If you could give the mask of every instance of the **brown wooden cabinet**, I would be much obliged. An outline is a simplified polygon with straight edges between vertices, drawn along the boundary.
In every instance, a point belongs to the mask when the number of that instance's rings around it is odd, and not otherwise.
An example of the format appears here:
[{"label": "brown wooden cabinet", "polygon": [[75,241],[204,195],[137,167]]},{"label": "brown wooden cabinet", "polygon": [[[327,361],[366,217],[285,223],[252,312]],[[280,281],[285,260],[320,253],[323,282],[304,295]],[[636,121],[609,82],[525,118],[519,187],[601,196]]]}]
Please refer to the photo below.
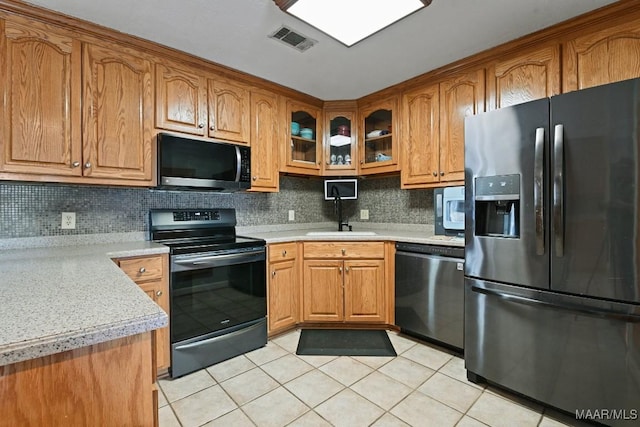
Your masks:
[{"label": "brown wooden cabinet", "polygon": [[461,73],[440,83],[418,88],[407,92],[403,96],[403,116],[402,141],[403,153],[401,165],[401,186],[406,189],[415,188],[425,188],[464,183],[464,117],[484,111],[484,69]]},{"label": "brown wooden cabinet", "polygon": [[267,293],[268,301],[268,331],[269,335],[294,327],[299,321],[299,297],[300,277],[299,263],[297,257],[297,242],[270,244],[268,250],[269,265],[268,270],[268,289]]},{"label": "brown wooden cabinet", "polygon": [[356,322],[385,323],[387,319],[387,303],[385,265],[385,248],[383,242],[304,242],[303,288],[303,321],[308,322]]},{"label": "brown wooden cabinet", "polygon": [[383,100],[359,106],[360,125],[359,132],[359,145],[358,150],[360,174],[364,175],[382,173],[395,172],[399,171],[399,152],[394,134],[398,129],[398,97],[394,96]]},{"label": "brown wooden cabinet", "polygon": [[207,126],[207,82],[204,76],[190,69],[166,62],[162,62],[155,65],[156,121],[156,128],[192,134],[205,137]]},{"label": "brown wooden cabinet", "polygon": [[633,78],[640,77],[640,63],[638,59],[640,55],[640,18],[635,21],[629,22],[579,36],[565,43],[563,49],[563,92],[571,91]]},{"label": "brown wooden cabinet", "polygon": [[251,191],[276,192],[279,188],[279,145],[281,138],[279,99],[277,95],[268,91],[251,90]]},{"label": "brown wooden cabinet", "polygon": [[[169,293],[168,280],[169,274],[168,255],[164,254],[162,255],[155,255],[138,257],[120,258],[114,260],[118,265],[132,280],[138,284],[145,293],[169,315]],[[155,355],[157,368],[159,374],[164,374],[168,369],[170,365],[170,345],[169,326],[152,331],[155,335]]]},{"label": "brown wooden cabinet", "polygon": [[448,185],[463,184],[464,180],[464,121],[465,117],[478,114],[485,111],[485,69],[478,69],[459,74],[440,83],[440,151],[439,174],[440,182]]},{"label": "brown wooden cabinet", "polygon": [[285,143],[282,148],[282,162],[281,171],[307,175],[319,175],[322,152],[321,149],[322,127],[321,123],[322,113],[321,109],[308,104],[286,99],[284,103],[284,117],[283,121],[287,126]]},{"label": "brown wooden cabinet", "polygon": [[250,92],[248,87],[186,66],[164,61],[156,64],[156,128],[248,144],[250,139]]},{"label": "brown wooden cabinet", "polygon": [[439,182],[440,120],[440,114],[439,85],[435,84],[411,91],[403,95],[403,116],[404,120],[403,135],[403,154],[401,172],[401,184],[403,188],[413,188]]},{"label": "brown wooden cabinet", "polygon": [[335,101],[325,103],[324,110],[324,144],[322,166],[322,176],[349,176],[356,175],[358,168],[357,142],[358,126],[357,105],[355,101]]},{"label": "brown wooden cabinet", "polygon": [[487,68],[487,87],[488,109],[493,110],[533,100],[560,94],[560,46],[556,44],[547,45],[528,52],[520,53],[493,61]]},{"label": "brown wooden cabinet", "polygon": [[0,426],[126,426],[157,426],[157,389],[155,383],[155,372],[152,365],[151,332],[135,335],[8,365],[0,366],[0,411],[2,415]]},{"label": "brown wooden cabinet", "polygon": [[84,177],[137,180],[150,184],[152,180],[152,130],[153,126],[152,63],[142,52],[113,45],[83,44],[83,155],[82,166]]},{"label": "brown wooden cabinet", "polygon": [[209,118],[208,123],[209,127],[208,136],[212,138],[218,138],[241,143],[249,143],[250,137],[250,91],[246,86],[226,80],[218,78],[208,78],[208,110]]},{"label": "brown wooden cabinet", "polygon": [[80,78],[81,44],[70,35],[60,30],[35,22],[18,18],[11,20],[0,20],[0,29],[2,36],[0,42],[0,93],[4,99],[2,137],[0,144],[0,171],[18,173],[81,176],[82,147],[81,140],[80,105],[81,82]]}]

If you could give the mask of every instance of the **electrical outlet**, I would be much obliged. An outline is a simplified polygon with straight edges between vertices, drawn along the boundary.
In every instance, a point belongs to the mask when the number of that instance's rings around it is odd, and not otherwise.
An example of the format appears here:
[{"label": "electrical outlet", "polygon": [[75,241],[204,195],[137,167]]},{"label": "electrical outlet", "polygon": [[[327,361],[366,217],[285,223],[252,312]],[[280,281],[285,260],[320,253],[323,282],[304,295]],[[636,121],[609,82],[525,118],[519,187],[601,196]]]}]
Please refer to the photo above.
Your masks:
[{"label": "electrical outlet", "polygon": [[76,227],[76,216],[75,212],[62,212],[61,217],[61,229],[75,229]]},{"label": "electrical outlet", "polygon": [[361,209],[360,212],[360,219],[363,220],[368,220],[369,218],[369,210],[367,209]]},{"label": "electrical outlet", "polygon": [[293,210],[289,210],[288,213],[288,220],[291,221],[295,221],[295,211]]}]

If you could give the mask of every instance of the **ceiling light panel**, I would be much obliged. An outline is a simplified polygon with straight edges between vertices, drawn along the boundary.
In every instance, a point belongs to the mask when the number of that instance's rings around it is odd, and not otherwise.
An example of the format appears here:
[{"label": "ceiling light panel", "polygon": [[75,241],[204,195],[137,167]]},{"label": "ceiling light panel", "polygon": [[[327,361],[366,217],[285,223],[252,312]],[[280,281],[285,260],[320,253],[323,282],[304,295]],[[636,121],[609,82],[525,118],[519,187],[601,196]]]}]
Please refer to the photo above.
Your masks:
[{"label": "ceiling light panel", "polygon": [[431,2],[419,0],[298,0],[288,8],[287,12],[315,27],[346,45],[350,46],[424,7]]}]

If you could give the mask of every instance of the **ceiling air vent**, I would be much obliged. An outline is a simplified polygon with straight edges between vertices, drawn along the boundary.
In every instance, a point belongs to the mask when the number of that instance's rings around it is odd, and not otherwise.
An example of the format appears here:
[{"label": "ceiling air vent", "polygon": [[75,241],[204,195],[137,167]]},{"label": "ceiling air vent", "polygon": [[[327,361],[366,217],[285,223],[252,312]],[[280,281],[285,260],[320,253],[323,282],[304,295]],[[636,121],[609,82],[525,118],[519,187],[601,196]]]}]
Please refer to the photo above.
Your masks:
[{"label": "ceiling air vent", "polygon": [[285,26],[283,26],[273,33],[268,36],[280,41],[302,52],[306,51],[308,49],[317,43],[317,41],[307,37]]}]

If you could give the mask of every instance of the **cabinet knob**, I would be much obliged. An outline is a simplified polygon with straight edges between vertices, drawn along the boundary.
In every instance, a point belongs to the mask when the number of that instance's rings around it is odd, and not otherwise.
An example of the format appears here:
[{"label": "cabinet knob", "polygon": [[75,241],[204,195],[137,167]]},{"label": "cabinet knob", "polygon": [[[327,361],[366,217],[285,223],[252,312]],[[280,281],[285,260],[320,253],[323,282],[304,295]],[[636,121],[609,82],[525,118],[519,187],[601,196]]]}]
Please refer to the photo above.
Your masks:
[{"label": "cabinet knob", "polygon": [[345,272],[348,273],[349,271],[349,267],[345,267]]},{"label": "cabinet knob", "polygon": [[284,251],[283,249],[282,254],[283,257],[287,255],[287,251],[285,249]]},{"label": "cabinet knob", "polygon": [[90,162],[86,162],[84,165],[85,168],[88,169],[92,167],[92,164]]},{"label": "cabinet knob", "polygon": [[157,291],[156,294],[157,298],[158,297],[162,296],[163,292],[161,291]]},{"label": "cabinet knob", "polygon": [[364,164],[364,160],[360,160],[360,164]]},{"label": "cabinet knob", "polygon": [[257,176],[253,176],[252,179],[254,181],[258,180],[257,179]]},{"label": "cabinet knob", "polygon": [[210,128],[211,131],[214,131],[215,130],[215,126],[213,125],[211,125]]},{"label": "cabinet knob", "polygon": [[342,274],[342,267],[339,267],[339,274]]},{"label": "cabinet knob", "polygon": [[444,176],[445,174],[444,170],[443,172],[442,170],[440,173],[440,176]]},{"label": "cabinet knob", "polygon": [[346,249],[341,249],[342,255],[345,255],[346,253]]},{"label": "cabinet knob", "polygon": [[275,277],[276,273],[275,269],[272,273],[272,276]]},{"label": "cabinet knob", "polygon": [[79,167],[80,166],[80,162],[76,161],[75,160],[72,164],[72,167],[75,168]]},{"label": "cabinet knob", "polygon": [[146,268],[144,267],[140,267],[139,272],[140,273],[142,274],[146,272]]},{"label": "cabinet knob", "polygon": [[437,176],[437,172],[435,171],[432,172],[432,173],[434,177]]},{"label": "cabinet knob", "polygon": [[198,126],[198,128],[202,129],[202,127],[203,129],[205,125],[204,124],[204,123],[199,123]]}]

